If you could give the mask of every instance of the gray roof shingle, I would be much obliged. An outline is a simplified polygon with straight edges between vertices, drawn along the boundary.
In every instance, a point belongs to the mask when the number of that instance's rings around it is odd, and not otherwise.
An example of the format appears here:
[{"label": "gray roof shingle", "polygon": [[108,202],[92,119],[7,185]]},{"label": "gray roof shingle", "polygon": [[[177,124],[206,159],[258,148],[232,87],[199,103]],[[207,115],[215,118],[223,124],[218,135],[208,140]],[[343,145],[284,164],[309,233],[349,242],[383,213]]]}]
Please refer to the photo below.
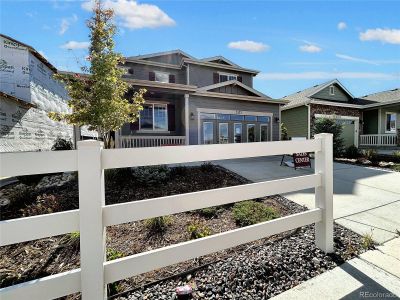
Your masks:
[{"label": "gray roof shingle", "polygon": [[386,102],[399,100],[400,102],[400,88],[396,88],[396,89],[380,92],[379,92],[361,97],[361,99],[363,99],[371,101],[377,103],[384,103]]}]

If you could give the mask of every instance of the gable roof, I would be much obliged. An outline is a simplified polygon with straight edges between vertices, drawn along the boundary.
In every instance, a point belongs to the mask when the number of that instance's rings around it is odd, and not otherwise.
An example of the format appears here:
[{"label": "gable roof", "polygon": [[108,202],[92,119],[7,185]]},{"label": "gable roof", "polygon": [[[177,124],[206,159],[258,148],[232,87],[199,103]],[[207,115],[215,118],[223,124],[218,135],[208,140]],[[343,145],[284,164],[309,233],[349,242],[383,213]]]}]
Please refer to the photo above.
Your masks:
[{"label": "gable roof", "polygon": [[[313,97],[312,96],[314,95],[325,88],[333,84],[337,84],[338,85],[354,100],[354,96],[343,86],[339,80],[335,79],[334,79],[327,82],[322,83],[314,86],[286,96],[282,98],[282,99],[290,101],[287,105],[285,105],[283,109],[287,109],[303,105],[310,103]],[[330,101],[325,101],[328,102]]]},{"label": "gable roof", "polygon": [[192,59],[196,59],[196,58],[179,49],[175,49],[177,50],[173,50],[161,52],[152,53],[143,55],[139,55],[127,57],[129,59],[144,59],[148,58],[161,56],[175,54],[179,54],[185,57]]},{"label": "gable roof", "polygon": [[236,80],[229,80],[231,81],[226,81],[218,83],[211,85],[205,86],[197,89],[197,91],[210,91],[214,89],[219,88],[224,86],[235,85],[239,86],[244,89],[255,95],[255,96],[269,99],[273,99],[272,98],[248,86]]},{"label": "gable roof", "polygon": [[222,56],[212,56],[214,57],[210,57],[201,59],[201,61],[217,63],[221,64],[220,63],[219,61],[221,61],[228,65],[235,67],[240,67],[240,66],[234,63],[228,59]]},{"label": "gable roof", "polygon": [[396,88],[396,89],[379,92],[363,96],[363,97],[360,98],[363,99],[381,103],[391,102],[396,100],[400,101],[400,88]]}]

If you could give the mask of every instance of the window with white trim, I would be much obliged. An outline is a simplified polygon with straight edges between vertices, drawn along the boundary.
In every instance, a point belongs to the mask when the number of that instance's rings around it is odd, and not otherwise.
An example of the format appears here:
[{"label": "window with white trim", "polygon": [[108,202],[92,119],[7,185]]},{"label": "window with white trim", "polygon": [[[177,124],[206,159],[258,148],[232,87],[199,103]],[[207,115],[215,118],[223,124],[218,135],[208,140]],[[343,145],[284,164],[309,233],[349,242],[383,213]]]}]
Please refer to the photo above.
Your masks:
[{"label": "window with white trim", "polygon": [[168,127],[167,104],[144,104],[143,109],[140,113],[139,124],[139,130],[162,131],[168,131]]},{"label": "window with white trim", "polygon": [[390,112],[386,112],[386,125],[385,129],[387,133],[397,132],[396,131],[396,126],[397,118],[396,113]]},{"label": "window with white trim", "polygon": [[238,76],[234,74],[224,73],[219,73],[219,82],[223,82],[233,80],[237,80],[237,78]]},{"label": "window with white trim", "polygon": [[168,83],[169,83],[169,75],[171,74],[164,72],[155,71],[154,74],[155,72],[155,81],[159,82]]},{"label": "window with white trim", "polygon": [[330,95],[335,95],[335,88],[333,85],[329,87]]}]

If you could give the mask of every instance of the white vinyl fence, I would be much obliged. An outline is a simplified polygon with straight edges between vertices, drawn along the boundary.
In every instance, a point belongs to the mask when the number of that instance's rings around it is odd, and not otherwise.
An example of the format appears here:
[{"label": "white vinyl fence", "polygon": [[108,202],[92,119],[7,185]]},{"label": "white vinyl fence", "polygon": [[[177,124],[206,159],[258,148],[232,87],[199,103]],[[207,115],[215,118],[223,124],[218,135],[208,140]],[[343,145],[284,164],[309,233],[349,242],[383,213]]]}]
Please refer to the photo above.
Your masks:
[{"label": "white vinyl fence", "polygon": [[360,135],[360,146],[396,146],[398,143],[396,134],[368,134],[364,135]]},{"label": "white vinyl fence", "polygon": [[[0,222],[0,246],[23,242],[80,230],[81,268],[4,288],[0,290],[1,300],[18,299],[52,299],[80,291],[84,300],[104,299],[106,295],[106,284],[242,244],[307,225],[315,223],[315,241],[317,246],[326,252],[333,252],[333,228],[332,197],[333,183],[332,134],[319,134],[312,140],[307,140],[218,145],[180,146],[127,149],[102,149],[101,143],[97,141],[78,142],[78,150],[49,152],[0,154],[1,171],[0,176],[11,176],[68,171],[79,171],[79,210],[8,220]],[[104,177],[104,169],[218,160],[283,154],[297,152],[315,152],[315,174],[290,178],[242,185],[105,206]],[[110,261],[105,262],[105,228],[108,226],[208,207],[226,204],[276,194],[301,190],[315,187],[315,208],[307,211],[250,226],[229,231]]]}]

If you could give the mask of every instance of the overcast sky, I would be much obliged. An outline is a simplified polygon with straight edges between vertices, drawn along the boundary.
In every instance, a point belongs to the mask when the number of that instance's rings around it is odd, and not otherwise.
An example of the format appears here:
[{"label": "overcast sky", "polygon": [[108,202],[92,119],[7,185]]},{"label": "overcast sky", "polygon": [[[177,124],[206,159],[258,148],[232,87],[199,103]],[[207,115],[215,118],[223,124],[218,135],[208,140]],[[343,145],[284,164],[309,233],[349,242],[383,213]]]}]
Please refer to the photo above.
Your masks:
[{"label": "overcast sky", "polygon": [[[400,87],[400,1],[248,1],[188,1],[165,1],[102,0],[104,4],[114,9],[119,30],[116,38],[117,50],[126,56],[179,49],[199,58],[218,55],[222,55],[242,66],[260,71],[254,82],[255,88],[272,97],[277,98],[337,77],[356,97],[378,91]],[[0,4],[1,32],[34,47],[59,69],[77,71],[80,65],[84,64],[88,45],[88,32],[85,22],[90,16],[91,3],[86,1],[34,1],[2,0]]]}]

